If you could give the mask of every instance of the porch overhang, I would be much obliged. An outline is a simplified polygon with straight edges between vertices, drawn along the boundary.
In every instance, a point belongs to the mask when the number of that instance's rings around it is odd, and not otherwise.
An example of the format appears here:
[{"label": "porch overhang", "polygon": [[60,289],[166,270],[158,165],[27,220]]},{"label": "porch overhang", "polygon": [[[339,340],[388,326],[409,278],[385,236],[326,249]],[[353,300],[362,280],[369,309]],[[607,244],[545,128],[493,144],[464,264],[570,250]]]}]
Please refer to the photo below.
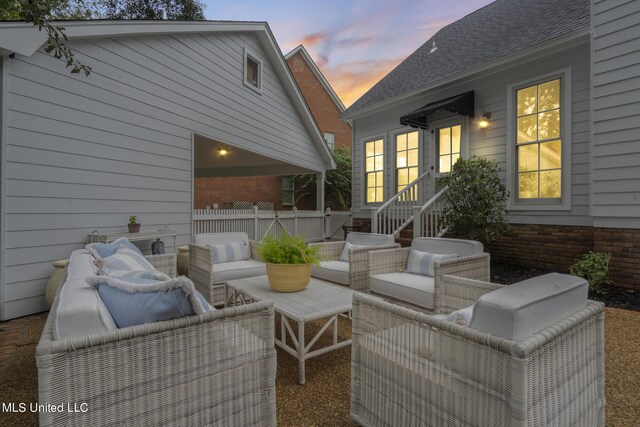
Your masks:
[{"label": "porch overhang", "polygon": [[323,171],[317,171],[267,156],[235,146],[217,141],[200,135],[195,135],[194,142],[194,177],[224,177],[257,176],[276,176],[318,173]]},{"label": "porch overhang", "polygon": [[428,115],[440,111],[447,111],[472,118],[474,117],[474,91],[470,91],[427,104],[420,108],[415,110],[400,118],[400,122],[402,125],[425,129],[427,128],[428,119]]}]

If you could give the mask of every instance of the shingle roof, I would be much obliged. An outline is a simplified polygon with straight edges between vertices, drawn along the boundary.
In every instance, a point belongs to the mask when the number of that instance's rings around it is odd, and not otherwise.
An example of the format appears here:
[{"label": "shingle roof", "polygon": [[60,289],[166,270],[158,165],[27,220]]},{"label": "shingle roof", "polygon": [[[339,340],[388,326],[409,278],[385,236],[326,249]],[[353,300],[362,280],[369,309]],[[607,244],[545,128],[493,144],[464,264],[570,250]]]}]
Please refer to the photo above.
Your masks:
[{"label": "shingle roof", "polygon": [[[564,35],[590,27],[590,0],[498,0],[443,28],[388,74],[346,110],[343,116],[350,114],[379,102],[434,83],[445,78]],[[437,49],[431,54],[434,41]]]}]

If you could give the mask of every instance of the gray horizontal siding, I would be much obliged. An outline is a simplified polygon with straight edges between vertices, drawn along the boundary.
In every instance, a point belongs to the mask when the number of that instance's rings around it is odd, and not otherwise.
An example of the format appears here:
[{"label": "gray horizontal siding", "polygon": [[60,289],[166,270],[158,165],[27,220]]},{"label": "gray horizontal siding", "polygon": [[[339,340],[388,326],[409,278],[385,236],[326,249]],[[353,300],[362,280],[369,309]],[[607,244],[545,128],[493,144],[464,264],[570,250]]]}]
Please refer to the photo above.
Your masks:
[{"label": "gray horizontal siding", "polygon": [[[585,44],[571,50],[533,59],[529,62],[508,69],[454,84],[442,89],[438,93],[422,94],[406,102],[355,120],[354,172],[353,177],[353,209],[359,217],[369,216],[369,211],[363,208],[362,178],[362,140],[372,135],[383,134],[389,141],[393,134],[390,130],[399,128],[399,117],[427,103],[471,90],[475,90],[475,116],[479,117],[486,111],[492,114],[489,128],[483,130],[471,121],[469,139],[469,156],[480,156],[496,161],[501,170],[501,177],[506,180],[506,165],[507,87],[512,84],[569,67],[572,69],[571,130],[571,184],[572,207],[570,211],[513,211],[510,215],[510,221],[517,223],[527,223],[581,225],[590,225],[590,88],[589,47]],[[387,181],[391,182],[393,171],[393,148],[387,144]],[[425,164],[428,164],[427,154],[425,149]],[[391,188],[386,196],[391,197]]]},{"label": "gray horizontal siding", "polygon": [[593,1],[593,42],[592,49],[593,71],[593,162],[592,187],[593,191],[592,210],[595,224],[599,226],[615,226],[640,227],[640,38],[640,3],[636,1]]},{"label": "gray horizontal siding", "polygon": [[[323,170],[324,164],[306,128],[256,37],[247,33],[130,37],[76,41],[70,44],[79,59],[94,69],[89,77],[71,75],[59,61],[39,51],[30,58],[18,56],[8,66],[6,141],[2,141],[6,156],[1,166],[6,177],[2,203],[6,221],[2,225],[5,252],[2,261],[4,319],[44,310],[44,285],[52,270],[51,261],[68,257],[95,228],[103,232],[124,231],[129,216],[135,214],[144,229],[151,230],[170,225],[177,230],[179,245],[191,240],[192,192],[192,133],[199,133],[217,140],[310,170]],[[259,94],[243,85],[243,50],[245,46],[263,62],[263,93]]]}]

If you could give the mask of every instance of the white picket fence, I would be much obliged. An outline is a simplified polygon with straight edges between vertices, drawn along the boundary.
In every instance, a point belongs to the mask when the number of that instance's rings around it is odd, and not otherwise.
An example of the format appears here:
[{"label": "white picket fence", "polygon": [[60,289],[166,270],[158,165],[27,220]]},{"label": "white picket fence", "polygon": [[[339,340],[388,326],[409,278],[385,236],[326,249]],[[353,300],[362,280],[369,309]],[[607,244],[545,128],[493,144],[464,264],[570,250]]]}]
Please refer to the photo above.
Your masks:
[{"label": "white picket fence", "polygon": [[290,211],[264,211],[254,207],[254,209],[198,209],[194,210],[193,223],[193,234],[233,232],[246,232],[251,240],[262,240],[266,235],[279,236],[286,232],[290,235],[302,235],[308,241],[320,241],[330,239],[339,239],[343,237],[343,225],[352,225],[352,217],[350,211],[332,211],[328,208],[325,212],[319,211],[302,211],[295,208]]}]

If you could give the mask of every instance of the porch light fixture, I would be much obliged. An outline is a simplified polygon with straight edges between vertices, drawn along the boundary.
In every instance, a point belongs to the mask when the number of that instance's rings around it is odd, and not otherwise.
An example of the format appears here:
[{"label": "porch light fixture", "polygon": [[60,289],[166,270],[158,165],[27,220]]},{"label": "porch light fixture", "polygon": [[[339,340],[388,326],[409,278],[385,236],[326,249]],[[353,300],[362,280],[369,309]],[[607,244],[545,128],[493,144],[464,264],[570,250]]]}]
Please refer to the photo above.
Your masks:
[{"label": "porch light fixture", "polygon": [[229,150],[225,148],[220,147],[218,150],[218,155],[222,157],[226,156],[229,152]]},{"label": "porch light fixture", "polygon": [[484,112],[481,119],[479,123],[479,127],[482,129],[484,129],[488,128],[489,124],[489,121],[491,117],[491,113]]}]

